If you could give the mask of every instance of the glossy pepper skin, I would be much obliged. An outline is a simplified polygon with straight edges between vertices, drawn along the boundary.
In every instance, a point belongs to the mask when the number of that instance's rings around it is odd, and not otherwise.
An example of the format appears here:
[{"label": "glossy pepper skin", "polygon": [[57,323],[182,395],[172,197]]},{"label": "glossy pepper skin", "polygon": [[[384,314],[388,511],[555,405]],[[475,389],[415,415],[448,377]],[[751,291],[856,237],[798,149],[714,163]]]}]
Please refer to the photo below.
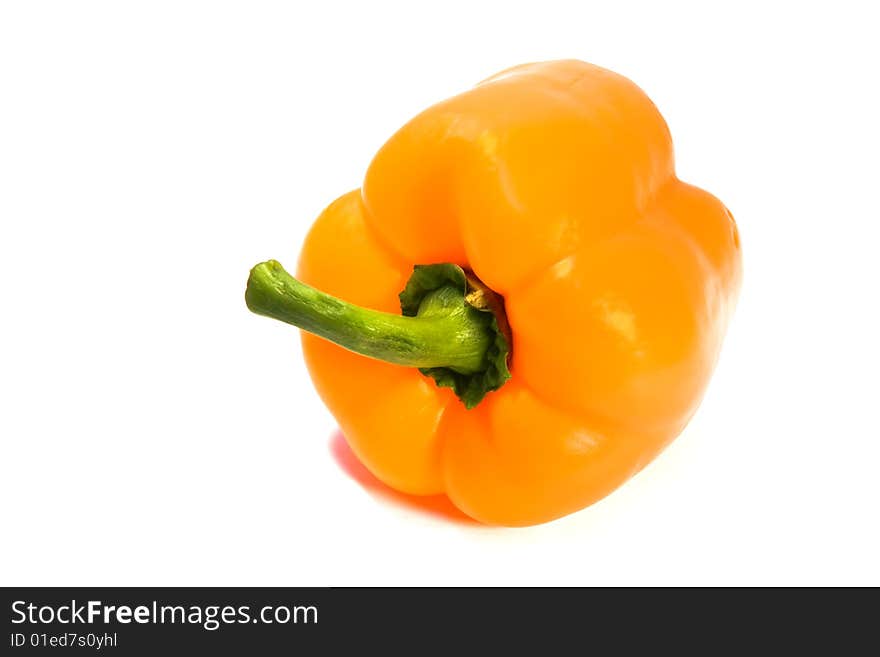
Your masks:
[{"label": "glossy pepper skin", "polygon": [[444,493],[467,514],[484,523],[517,526],[541,523],[574,512],[602,498],[644,467],[681,431],[696,410],[717,359],[741,279],[740,243],[734,218],[717,198],[675,178],[671,134],[657,109],[639,88],[621,75],[580,61],[557,61],[513,67],[416,116],[382,147],[367,171],[363,188],[340,197],[321,214],[306,239],[298,267],[299,280],[337,297],[371,309],[400,313],[399,295],[416,264],[454,263],[475,273],[488,287],[503,296],[512,337],[511,380],[470,410],[418,370],[369,359],[305,332],[302,337],[305,357],[317,390],[339,423],[355,455],[380,479],[397,490],[420,495]]}]

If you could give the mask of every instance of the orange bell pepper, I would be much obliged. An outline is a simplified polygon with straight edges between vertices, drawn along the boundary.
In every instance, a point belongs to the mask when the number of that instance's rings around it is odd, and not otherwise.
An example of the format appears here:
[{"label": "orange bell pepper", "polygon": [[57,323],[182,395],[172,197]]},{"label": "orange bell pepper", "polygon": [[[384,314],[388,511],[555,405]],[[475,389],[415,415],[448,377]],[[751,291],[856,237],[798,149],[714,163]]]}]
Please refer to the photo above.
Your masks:
[{"label": "orange bell pepper", "polygon": [[467,514],[485,523],[517,526],[545,522],[583,508],[608,494],[650,462],[684,427],[697,408],[715,364],[741,280],[741,256],[737,227],[727,208],[712,195],[675,178],[670,132],[656,107],[634,83],[612,72],[577,60],[523,65],[503,72],[413,118],[383,146],[368,169],[363,188],[342,196],[321,214],[305,240],[296,281],[273,260],[252,269],[246,297],[250,309],[302,327],[304,355],[317,390],[338,421],[354,453],[380,480],[401,491],[421,495],[444,493]]}]

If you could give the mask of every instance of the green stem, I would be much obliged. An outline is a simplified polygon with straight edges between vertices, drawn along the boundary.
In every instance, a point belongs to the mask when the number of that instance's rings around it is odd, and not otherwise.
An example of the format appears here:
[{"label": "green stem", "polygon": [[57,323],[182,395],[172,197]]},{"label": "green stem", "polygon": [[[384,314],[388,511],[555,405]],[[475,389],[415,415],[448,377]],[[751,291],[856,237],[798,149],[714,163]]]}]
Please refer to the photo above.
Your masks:
[{"label": "green stem", "polygon": [[416,316],[408,317],[363,308],[333,297],[300,282],[287,273],[277,261],[271,260],[256,266],[251,270],[245,297],[248,308],[254,312],[288,323],[331,341],[358,354],[395,364],[420,368],[447,368],[461,374],[472,374],[486,369],[486,355],[495,337],[481,313],[467,304],[460,290],[451,285],[430,292],[422,301]]}]

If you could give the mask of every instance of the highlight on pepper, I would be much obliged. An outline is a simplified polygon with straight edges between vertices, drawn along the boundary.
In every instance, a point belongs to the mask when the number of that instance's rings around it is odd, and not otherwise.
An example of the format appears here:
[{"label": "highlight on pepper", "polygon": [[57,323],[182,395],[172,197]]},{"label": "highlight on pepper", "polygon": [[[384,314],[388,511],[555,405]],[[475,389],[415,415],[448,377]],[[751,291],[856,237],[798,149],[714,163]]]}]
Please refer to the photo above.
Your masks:
[{"label": "highlight on pepper", "polygon": [[343,195],[324,210],[308,233],[294,278],[274,259],[252,268],[245,297],[251,311],[300,327],[306,363],[319,394],[334,415],[354,453],[375,476],[398,491],[419,495],[444,493],[463,511],[483,523],[516,526],[542,523],[582,509],[610,493],[646,465],[681,432],[698,407],[717,359],[741,281],[741,250],[735,219],[716,197],[675,177],[671,134],[656,107],[632,81],[608,70],[575,60],[526,64],[503,71],[461,94],[423,111],[392,136],[370,163],[362,188]]}]

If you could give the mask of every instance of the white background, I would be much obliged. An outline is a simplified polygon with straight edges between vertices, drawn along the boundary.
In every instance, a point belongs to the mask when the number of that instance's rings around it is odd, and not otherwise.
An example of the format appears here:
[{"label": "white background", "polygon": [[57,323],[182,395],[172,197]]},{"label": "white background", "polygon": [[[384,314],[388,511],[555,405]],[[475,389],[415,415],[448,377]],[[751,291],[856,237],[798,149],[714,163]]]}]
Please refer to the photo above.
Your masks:
[{"label": "white background", "polygon": [[[141,2],[4,2],[0,8],[0,331],[0,583],[7,585],[716,584],[880,584],[878,382],[878,167],[877,28],[868,3],[704,3],[542,2],[525,3]],[[419,508],[383,490],[346,461],[335,424],[309,384],[295,329],[248,314],[241,297],[249,266],[271,256],[293,265],[310,222],[329,201],[359,185],[369,160],[384,140],[417,111],[515,63],[563,57],[581,58],[621,72],[640,84],[664,113],[675,139],[679,175],[719,196],[737,216],[744,246],[745,278],[741,301],[713,382],[698,414],[676,443],[636,478],[596,506],[544,526],[516,530],[480,527]]]}]

